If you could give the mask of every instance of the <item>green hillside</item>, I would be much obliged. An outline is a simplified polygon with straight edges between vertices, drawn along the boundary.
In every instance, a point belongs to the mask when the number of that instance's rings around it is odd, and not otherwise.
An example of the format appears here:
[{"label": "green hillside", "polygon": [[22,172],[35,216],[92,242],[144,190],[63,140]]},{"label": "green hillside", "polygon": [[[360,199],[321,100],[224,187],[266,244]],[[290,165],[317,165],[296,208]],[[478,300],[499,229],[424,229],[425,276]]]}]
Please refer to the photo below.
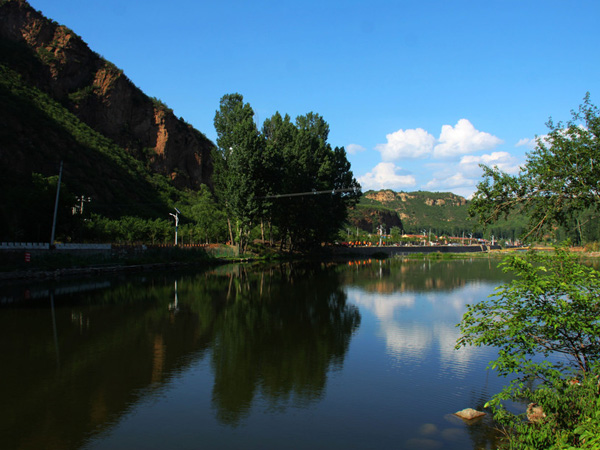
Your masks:
[{"label": "green hillside", "polygon": [[394,215],[401,223],[400,227],[407,234],[420,234],[425,229],[435,235],[459,236],[472,234],[476,237],[491,236],[513,240],[518,238],[524,228],[526,221],[525,216],[515,216],[499,222],[485,231],[474,222],[468,215],[469,202],[464,198],[452,193],[446,193],[422,191],[410,192],[396,192],[389,189],[379,191],[368,191],[364,193],[359,203],[350,216],[351,224],[371,233],[381,224],[385,224],[388,230],[395,225],[384,220],[379,222],[366,219]]},{"label": "green hillside", "polygon": [[171,205],[185,194],[172,186],[165,177],[152,172],[143,162],[134,158],[124,150],[82,122],[62,105],[24,80],[22,76],[4,64],[0,64],[0,162],[4,174],[0,179],[0,239],[46,240],[49,235],[54,204],[53,200],[60,162],[63,161],[63,191],[58,232],[68,233],[68,227],[74,226],[71,208],[76,203],[75,196],[93,197],[93,202],[85,206],[91,211],[110,217],[133,215],[144,217],[165,216]]}]

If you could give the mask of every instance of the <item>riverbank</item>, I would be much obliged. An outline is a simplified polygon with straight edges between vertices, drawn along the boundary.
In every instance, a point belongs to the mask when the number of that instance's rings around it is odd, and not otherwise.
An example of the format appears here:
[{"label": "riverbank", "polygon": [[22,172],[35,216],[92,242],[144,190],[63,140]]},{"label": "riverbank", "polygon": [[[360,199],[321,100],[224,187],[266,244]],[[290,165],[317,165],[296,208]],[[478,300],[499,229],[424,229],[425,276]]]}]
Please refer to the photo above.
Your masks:
[{"label": "riverbank", "polygon": [[227,259],[214,256],[203,248],[151,247],[141,246],[118,246],[100,250],[73,250],[23,249],[7,250],[0,252],[0,280],[23,279],[47,279],[67,277],[87,276],[118,272],[128,272],[150,270],[170,267],[193,266],[207,266],[225,263]]},{"label": "riverbank", "polygon": [[[200,247],[146,246],[109,246],[99,250],[64,249],[58,250],[27,248],[0,251],[0,280],[18,280],[31,279],[35,280],[54,279],[69,277],[83,277],[122,272],[136,272],[179,267],[201,267],[240,262],[286,260],[311,257],[305,254],[291,255],[261,248],[256,252],[245,255],[239,255],[234,246],[216,245]],[[496,256],[501,257],[516,249],[503,249],[498,246],[417,246],[327,247],[317,254],[311,256],[323,259],[378,258],[398,257],[419,258],[451,258]],[[600,252],[589,253],[577,248],[571,250],[587,258],[600,258]],[[554,250],[546,247],[535,250]]]},{"label": "riverbank", "polygon": [[404,256],[419,254],[428,255],[439,254],[487,253],[493,250],[499,250],[502,248],[498,245],[481,245],[452,246],[445,245],[425,246],[364,246],[350,247],[340,246],[332,247],[333,254],[337,256],[355,256],[366,257],[381,256],[385,257]]}]

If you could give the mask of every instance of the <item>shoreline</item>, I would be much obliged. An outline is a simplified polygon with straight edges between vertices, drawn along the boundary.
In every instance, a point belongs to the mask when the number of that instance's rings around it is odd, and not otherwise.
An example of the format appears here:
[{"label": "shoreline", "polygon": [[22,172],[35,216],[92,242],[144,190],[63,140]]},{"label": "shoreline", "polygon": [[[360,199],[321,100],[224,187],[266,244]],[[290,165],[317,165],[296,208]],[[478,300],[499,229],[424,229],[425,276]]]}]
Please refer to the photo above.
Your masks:
[{"label": "shoreline", "polygon": [[[115,273],[139,272],[182,267],[207,267],[226,264],[246,263],[264,260],[259,256],[250,256],[246,257],[230,258],[211,257],[207,258],[184,258],[160,262],[135,262],[130,264],[118,261],[99,264],[90,263],[89,265],[81,264],[70,266],[46,268],[42,267],[23,269],[0,271],[0,282],[15,280],[25,280],[40,281],[54,279],[76,277],[85,277]],[[484,250],[479,246],[472,246],[458,249],[454,247],[374,247],[337,247],[329,254],[319,253],[320,257],[336,259],[341,257],[345,259],[372,257],[420,257],[425,258],[440,256],[456,258],[478,256],[504,256],[519,249],[506,249],[496,248]],[[580,248],[572,248],[571,252],[583,258],[600,259],[600,252],[586,252]],[[280,258],[270,258],[269,261],[284,260],[290,261],[289,256],[280,255]],[[551,251],[554,247],[534,247],[535,251]],[[294,259],[305,259],[305,255]]]}]

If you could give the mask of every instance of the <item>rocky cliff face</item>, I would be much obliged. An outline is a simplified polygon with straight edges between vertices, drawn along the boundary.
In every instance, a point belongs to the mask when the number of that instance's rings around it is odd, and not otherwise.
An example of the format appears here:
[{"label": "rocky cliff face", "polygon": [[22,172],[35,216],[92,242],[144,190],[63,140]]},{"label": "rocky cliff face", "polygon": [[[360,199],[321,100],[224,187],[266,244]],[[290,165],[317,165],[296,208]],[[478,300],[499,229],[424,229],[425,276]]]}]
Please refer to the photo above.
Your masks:
[{"label": "rocky cliff face", "polygon": [[368,232],[375,232],[376,227],[380,224],[384,224],[388,232],[391,228],[396,227],[403,229],[402,221],[398,214],[392,212],[375,210],[371,210],[367,208],[362,208],[358,211],[354,210],[350,213],[348,221],[353,227],[357,227]]},{"label": "rocky cliff face", "polygon": [[[411,200],[418,200],[423,202],[429,206],[442,206],[446,205],[453,206],[463,206],[467,204],[466,198],[450,193],[440,193],[438,198],[430,197],[425,197],[423,193],[414,193],[396,192],[389,190],[382,190],[380,191],[372,191],[365,194],[365,197],[385,205],[392,203],[405,203]],[[430,193],[429,193],[426,195],[435,195]]]},{"label": "rocky cliff face", "polygon": [[164,105],[148,97],[125,76],[123,72],[91,50],[83,40],[72,31],[46,18],[34,9],[24,0],[7,0],[0,4],[0,39],[21,47],[16,69],[32,84],[49,94],[67,107],[85,123],[152,167],[154,171],[169,176],[176,187],[183,188],[198,188],[202,183],[211,185],[212,164],[211,155],[214,144],[190,125],[179,119]]}]

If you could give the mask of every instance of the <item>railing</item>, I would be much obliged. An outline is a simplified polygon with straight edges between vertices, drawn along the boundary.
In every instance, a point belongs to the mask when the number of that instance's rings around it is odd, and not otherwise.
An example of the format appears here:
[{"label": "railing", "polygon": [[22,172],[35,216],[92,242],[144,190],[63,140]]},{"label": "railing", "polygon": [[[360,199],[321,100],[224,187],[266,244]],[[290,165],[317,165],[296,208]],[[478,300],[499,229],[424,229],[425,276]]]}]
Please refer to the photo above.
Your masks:
[{"label": "railing", "polygon": [[22,249],[29,250],[27,249],[35,250],[39,249],[40,250],[49,250],[49,243],[41,243],[19,242],[0,242],[0,250],[13,250]]},{"label": "railing", "polygon": [[[49,250],[50,247],[49,243],[13,242],[0,242],[0,250]],[[54,247],[58,250],[111,250],[112,246],[111,244],[93,244],[71,243],[57,243]]]}]

